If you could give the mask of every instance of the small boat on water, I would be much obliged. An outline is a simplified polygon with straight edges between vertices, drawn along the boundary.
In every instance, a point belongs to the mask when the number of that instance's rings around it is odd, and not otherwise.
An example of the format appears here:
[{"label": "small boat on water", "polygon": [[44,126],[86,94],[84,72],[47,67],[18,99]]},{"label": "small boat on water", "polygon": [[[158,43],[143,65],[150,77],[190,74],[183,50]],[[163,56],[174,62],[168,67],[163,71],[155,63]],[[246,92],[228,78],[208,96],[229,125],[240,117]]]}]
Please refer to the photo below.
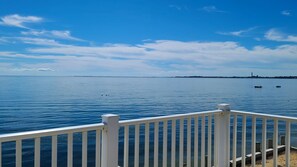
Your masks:
[{"label": "small boat on water", "polygon": [[254,86],[254,88],[262,88],[262,86]]},{"label": "small boat on water", "polygon": [[280,88],[282,87],[278,85],[277,87],[276,85],[276,88]]}]

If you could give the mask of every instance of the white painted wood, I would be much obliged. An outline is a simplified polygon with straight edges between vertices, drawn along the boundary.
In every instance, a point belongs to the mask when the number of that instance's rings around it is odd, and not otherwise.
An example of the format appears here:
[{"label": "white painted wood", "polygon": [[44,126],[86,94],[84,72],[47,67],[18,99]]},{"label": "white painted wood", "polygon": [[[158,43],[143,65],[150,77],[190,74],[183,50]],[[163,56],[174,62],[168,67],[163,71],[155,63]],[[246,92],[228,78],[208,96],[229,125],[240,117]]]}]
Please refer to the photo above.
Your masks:
[{"label": "white painted wood", "polygon": [[290,167],[291,166],[290,163],[290,149],[291,145],[290,141],[291,135],[291,123],[292,122],[288,121],[286,123],[286,154],[285,152],[286,156],[286,167]]},{"label": "white painted wood", "polygon": [[139,124],[143,124],[148,122],[152,122],[159,121],[159,122],[167,120],[171,120],[184,119],[189,117],[200,116],[204,115],[220,113],[222,111],[220,110],[211,110],[213,111],[208,111],[196,112],[183,114],[169,115],[157,117],[141,118],[140,119],[124,120],[119,122],[121,126],[132,125]]},{"label": "white painted wood", "polygon": [[199,141],[198,136],[198,132],[199,124],[198,119],[199,121],[198,116],[196,116],[194,120],[194,167],[198,167],[198,148],[199,150],[198,145],[198,139]]},{"label": "white painted wood", "polygon": [[158,159],[158,155],[159,149],[158,150],[159,146],[159,122],[155,122],[154,125],[154,167],[158,167],[158,161],[159,163]]},{"label": "white painted wood", "polygon": [[149,167],[149,123],[146,123],[145,126],[145,151],[144,149],[145,153],[144,158],[145,158],[144,165],[144,167]]},{"label": "white painted wood", "polygon": [[73,165],[73,135],[72,133],[68,133],[67,140],[67,165],[68,167],[72,167]]},{"label": "white painted wood", "polygon": [[180,129],[179,140],[179,167],[183,167],[183,160],[184,156],[183,158],[184,152],[184,119],[181,119],[180,122],[180,127],[179,131]]},{"label": "white painted wood", "polygon": [[35,138],[34,145],[34,167],[40,167],[40,138]]},{"label": "white painted wood", "polygon": [[190,116],[187,120],[187,167],[191,167],[191,118]]},{"label": "white painted wood", "polygon": [[163,162],[162,160],[163,164],[163,167],[167,167],[167,155],[168,147],[167,149],[168,135],[168,121],[164,121],[163,124]]},{"label": "white painted wood", "polygon": [[53,135],[55,136],[52,136],[52,157],[51,166],[53,167],[57,167],[57,135]]},{"label": "white painted wood", "polygon": [[134,153],[135,151],[134,158],[135,158],[134,161],[134,167],[139,167],[139,130],[140,128],[138,123],[136,126],[135,124],[135,149]]},{"label": "white painted wood", "polygon": [[212,116],[210,113],[208,116],[208,157],[207,161],[208,159],[207,165],[208,167],[212,167],[211,163],[212,161]]},{"label": "white painted wood", "polygon": [[87,134],[88,134],[86,131],[82,133],[82,167],[87,167],[87,156],[88,158],[87,154],[88,156],[87,151],[88,141]]},{"label": "white painted wood", "polygon": [[102,150],[101,163],[102,163],[101,167],[118,167],[118,137],[119,125],[118,120],[119,122],[119,117],[118,115],[110,114],[105,114],[107,115],[103,115],[102,118],[103,123],[105,126],[102,132]]},{"label": "white painted wood", "polygon": [[96,130],[96,145],[95,156],[96,158],[95,163],[96,167],[100,167],[101,163],[101,130]]},{"label": "white painted wood", "polygon": [[176,161],[175,163],[176,159],[176,153],[175,155],[176,151],[176,120],[172,120],[172,128],[171,126],[172,132],[172,136],[171,136],[172,138],[171,139],[172,143],[171,148],[172,146],[171,153],[171,167],[175,167],[176,165]]},{"label": "white painted wood", "polygon": [[205,165],[205,116],[202,116],[201,119],[201,167],[204,167]]},{"label": "white painted wood", "polygon": [[[263,118],[262,121],[262,153],[262,157],[266,157],[266,151],[263,151],[264,150],[266,150],[266,146],[267,134],[267,123],[266,118]],[[262,167],[266,167],[266,158],[262,158]]]},{"label": "white painted wood", "polygon": [[[217,124],[217,116],[228,111],[229,114],[243,115],[242,138],[242,161],[245,161],[246,149],[246,117],[248,116],[260,118],[263,118],[262,128],[262,150],[265,149],[267,128],[266,119],[273,119],[275,123],[274,136],[274,153],[278,145],[278,126],[277,128],[278,121],[286,121],[287,126],[286,133],[286,143],[290,143],[290,128],[288,128],[288,121],[296,122],[297,118],[280,116],[275,115],[254,113],[232,110],[231,112],[229,105],[220,105],[218,110],[185,114],[173,115],[160,117],[139,119],[116,122],[116,128],[111,128],[112,129],[116,129],[118,137],[118,128],[119,126],[135,125],[140,123],[146,125],[145,137],[146,143],[145,142],[146,162],[145,161],[146,166],[153,165],[149,163],[149,128],[149,124],[163,121],[169,121],[173,120],[174,127],[172,127],[172,148],[169,150],[172,152],[171,157],[172,166],[175,166],[176,138],[175,120],[178,119],[180,120],[189,119],[189,117],[195,117],[194,138],[194,156],[198,157],[198,117],[203,117],[202,125],[201,148],[200,146],[202,159],[201,163],[205,165],[205,142],[206,138],[205,133],[205,116],[211,114],[215,114],[215,124]],[[60,128],[37,131],[25,132],[10,134],[0,135],[0,147],[3,142],[16,141],[16,164],[21,167],[22,159],[22,140],[27,139],[35,139],[34,158],[34,167],[41,165],[36,159],[40,159],[40,142],[40,137],[48,136],[52,136],[53,147],[52,158],[52,165],[55,166],[57,159],[57,135],[64,134],[70,134],[68,137],[68,167],[72,167],[73,137],[73,133],[80,132],[87,133],[87,131],[94,130],[99,131],[104,127],[104,133],[109,134],[110,129],[106,121],[105,124],[96,124],[72,127]],[[185,129],[181,129],[179,145],[181,153],[179,157],[181,161],[179,165],[183,162],[184,156],[187,155],[187,166],[193,165],[188,162],[192,162],[189,158],[192,153],[189,148],[189,143],[191,143],[191,127],[188,120],[187,129],[187,154],[183,154],[184,145],[183,144],[184,137],[182,131]],[[112,160],[118,162],[116,151],[119,149],[112,149],[108,147],[111,145],[118,148],[118,138],[111,138],[108,134],[110,140],[107,140],[108,146],[105,146],[106,152],[112,154]],[[215,166],[218,166],[218,161],[222,158],[217,156],[221,146],[216,142],[219,138],[224,138],[223,136],[215,135],[215,143],[214,152]],[[254,144],[256,140],[255,135],[256,127],[253,126],[252,131],[252,154],[253,160],[255,151]],[[109,158],[104,159],[104,154],[100,152],[100,144],[97,147],[97,139],[96,141],[96,158],[102,156],[102,159],[107,162]],[[166,145],[164,146],[168,142],[164,138],[167,135],[165,131],[165,122],[164,123],[163,134],[163,150],[168,150]],[[236,148],[236,144],[237,137],[236,133],[233,133],[233,153]],[[158,156],[159,152],[158,147],[154,153],[155,159],[154,166],[156,166],[156,161],[159,161]],[[167,166],[167,154],[163,151],[163,166]],[[289,155],[290,153],[289,148],[290,144],[286,144],[286,156],[287,160],[290,159]],[[226,148],[224,156],[230,156],[230,150]],[[194,157],[194,166],[198,167],[198,159]],[[226,134],[230,134],[230,126],[224,130],[226,130]],[[210,141],[208,140],[208,150],[212,150],[209,146]],[[100,157],[99,160],[99,165],[96,161],[96,167],[100,166]],[[213,159],[209,152],[208,159]],[[136,155],[134,162],[139,162]],[[230,148],[228,141],[225,146]],[[134,132],[139,136],[139,130]],[[137,146],[135,146],[135,153],[137,153]],[[265,158],[265,150],[262,154]],[[216,130],[218,125],[215,125],[215,132]],[[0,163],[2,158],[0,153]],[[82,155],[87,157],[87,153]],[[252,124],[256,125],[254,120]],[[116,139],[116,142],[111,142],[115,139]],[[288,160],[287,166],[290,165]],[[137,140],[136,135],[134,140]],[[139,144],[139,137],[138,139],[138,146]],[[138,155],[139,153],[139,146],[138,148]],[[105,155],[105,157],[111,157],[106,155]],[[237,158],[233,156],[232,159]],[[116,167],[118,164],[114,163]],[[274,162],[277,160],[275,157]],[[100,143],[101,143],[100,139],[98,143]],[[207,163],[209,167],[209,161]],[[252,163],[254,164],[254,159]]]},{"label": "white painted wood", "polygon": [[33,139],[39,137],[44,137],[72,133],[87,131],[98,130],[96,129],[101,128],[105,125],[101,123],[97,124],[93,124],[77,126],[73,126],[60,128],[47,129],[43,130],[31,131],[15,133],[7,134],[0,135],[0,142],[6,142],[20,140],[29,139]]},{"label": "white painted wood", "polygon": [[22,141],[21,140],[17,140],[16,143],[16,167],[22,167]]},{"label": "white painted wood", "polygon": [[253,116],[269,119],[274,119],[272,120],[276,119],[280,121],[288,121],[297,122],[297,117],[293,117],[283,116],[278,115],[266,114],[253,112],[249,112],[234,110],[230,111],[233,113],[237,113],[238,115],[241,114],[239,115]]},{"label": "white painted wood", "polygon": [[278,120],[276,119],[274,119],[274,130],[273,145],[273,166],[276,167],[277,167],[278,153],[278,148],[277,150],[278,144]]},{"label": "white painted wood", "polygon": [[236,167],[237,150],[237,116],[238,115],[234,114],[233,121],[233,152],[232,150],[233,154],[233,159],[232,157],[233,161],[232,166],[235,167]]},{"label": "white painted wood", "polygon": [[129,158],[128,160],[129,156],[129,125],[127,126],[125,126],[124,131],[124,167],[128,167],[129,165]]},{"label": "white painted wood", "polygon": [[256,118],[254,115],[252,118],[252,146],[251,150],[252,156],[251,161],[252,159],[252,166],[255,166],[256,164],[256,154],[255,156],[256,148]]},{"label": "white painted wood", "polygon": [[241,157],[242,155],[242,160],[241,164],[242,162],[242,167],[245,167],[246,157],[245,159],[246,155],[246,115],[243,115],[242,118],[242,150]]},{"label": "white painted wood", "polygon": [[217,146],[217,148],[215,154],[215,155],[217,158],[214,159],[218,162],[214,163],[219,166],[216,167],[225,167],[229,166],[230,156],[230,109],[229,105],[225,104],[222,104],[217,107],[222,111],[220,114],[216,114],[215,117],[215,146]]}]

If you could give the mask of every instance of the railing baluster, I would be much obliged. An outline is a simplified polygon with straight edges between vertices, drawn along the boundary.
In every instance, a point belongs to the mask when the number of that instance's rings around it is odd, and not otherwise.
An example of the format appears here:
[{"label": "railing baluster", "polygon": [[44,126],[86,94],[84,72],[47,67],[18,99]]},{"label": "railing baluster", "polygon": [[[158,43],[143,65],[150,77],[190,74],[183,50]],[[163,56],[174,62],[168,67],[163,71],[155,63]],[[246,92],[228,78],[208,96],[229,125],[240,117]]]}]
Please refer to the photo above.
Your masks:
[{"label": "railing baluster", "polygon": [[262,157],[265,157],[265,158],[262,158],[262,167],[266,167],[266,145],[267,131],[266,133],[267,129],[266,131],[267,127],[267,123],[266,118],[263,118],[262,123]]},{"label": "railing baluster", "polygon": [[183,167],[183,160],[184,144],[184,119],[180,119],[180,129],[179,144],[179,167]]},{"label": "railing baluster", "polygon": [[176,162],[175,164],[176,157],[176,153],[175,155],[176,149],[176,120],[172,120],[172,128],[171,126],[172,130],[172,134],[171,139],[172,143],[171,148],[172,146],[171,153],[171,167],[175,167],[176,165],[175,166]]},{"label": "railing baluster", "polygon": [[135,126],[135,149],[134,153],[135,151],[134,158],[135,158],[134,161],[134,167],[139,167],[139,127],[140,129],[139,124],[138,124],[136,125]]},{"label": "railing baluster", "polygon": [[52,167],[57,167],[57,135],[53,135],[52,138],[52,164],[51,162]]},{"label": "railing baluster", "polygon": [[67,140],[67,165],[68,167],[72,167],[73,165],[73,133],[68,133]]},{"label": "railing baluster", "polygon": [[159,143],[159,139],[158,141],[159,137],[159,122],[155,122],[154,125],[154,167],[158,167],[158,152],[159,150],[158,151]]},{"label": "railing baluster", "polygon": [[96,130],[96,146],[95,157],[96,157],[95,164],[96,162],[96,167],[100,167],[101,163],[101,130]]},{"label": "railing baluster", "polygon": [[187,167],[191,167],[191,117],[189,117],[187,121]]},{"label": "railing baluster", "polygon": [[241,152],[242,160],[242,167],[245,167],[245,163],[246,149],[246,117],[244,114],[242,117],[242,154]]},{"label": "railing baluster", "polygon": [[203,114],[202,118],[201,133],[201,167],[204,167],[205,165],[205,117]]},{"label": "railing baluster", "polygon": [[168,122],[167,120],[163,122],[163,167],[167,167],[167,144],[168,132],[167,134],[168,128]]},{"label": "railing baluster", "polygon": [[16,140],[16,167],[21,167],[22,165],[22,141],[20,140]]},{"label": "railing baluster", "polygon": [[34,167],[40,167],[40,138],[35,138],[34,149]]},{"label": "railing baluster", "polygon": [[145,126],[145,156],[144,154],[145,158],[144,165],[145,167],[149,167],[149,123],[146,123]]},{"label": "railing baluster", "polygon": [[129,126],[125,126],[124,131],[124,167],[128,167],[129,165],[128,159],[129,155]]},{"label": "railing baluster", "polygon": [[237,150],[237,116],[238,115],[234,114],[233,121],[233,152],[232,150],[233,154],[233,159],[232,166],[235,167],[236,167]]},{"label": "railing baluster", "polygon": [[254,115],[252,118],[252,146],[251,150],[252,154],[251,161],[252,159],[252,166],[255,166],[256,162],[256,158],[255,154],[256,150],[256,118]]},{"label": "railing baluster", "polygon": [[278,120],[276,119],[274,119],[274,131],[273,146],[273,166],[276,167],[277,167],[278,153]]},{"label": "railing baluster", "polygon": [[81,134],[83,135],[82,148],[82,165],[83,167],[87,167],[87,156],[88,158],[87,153],[88,140],[87,136],[88,132],[86,131],[85,131]]},{"label": "railing baluster", "polygon": [[210,115],[212,114],[208,115],[208,152],[207,156],[208,154],[208,158],[207,161],[208,159],[207,166],[210,167],[211,167],[212,155],[212,146],[211,148],[212,144],[212,115]]},{"label": "railing baluster", "polygon": [[199,124],[198,119],[198,115],[196,118],[195,116],[195,119],[194,132],[195,130],[194,135],[195,135],[194,138],[194,167],[198,167],[198,139],[199,141],[198,136],[198,127],[199,129],[198,125],[199,126],[198,122]]},{"label": "railing baluster", "polygon": [[286,154],[285,152],[286,156],[286,167],[290,167],[290,141],[291,133],[290,135],[291,131],[291,125],[290,121],[286,121]]}]

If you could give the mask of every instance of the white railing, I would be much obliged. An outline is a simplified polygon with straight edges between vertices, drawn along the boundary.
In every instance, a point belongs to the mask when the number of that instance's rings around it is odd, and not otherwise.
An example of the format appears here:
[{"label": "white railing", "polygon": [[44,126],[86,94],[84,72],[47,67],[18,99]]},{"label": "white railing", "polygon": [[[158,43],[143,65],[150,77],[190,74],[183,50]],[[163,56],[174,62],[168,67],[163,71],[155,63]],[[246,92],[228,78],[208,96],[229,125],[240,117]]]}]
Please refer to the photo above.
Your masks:
[{"label": "white railing", "polygon": [[[5,155],[8,143],[14,143],[14,160],[11,166],[21,167],[30,156],[23,152],[22,143],[27,140],[34,140],[32,148],[34,153],[33,161],[35,167],[39,167],[43,163],[40,152],[42,148],[41,139],[45,137],[50,137],[51,153],[50,166],[55,167],[62,161],[69,167],[78,166],[73,164],[78,160],[73,157],[73,152],[78,151],[81,155],[81,162],[80,166],[87,167],[89,161],[94,161],[93,165],[97,167],[115,167],[120,166],[127,167],[131,166],[138,167],[162,166],[181,167],[185,166],[190,167],[202,167],[209,166],[224,167],[240,165],[244,167],[248,162],[254,167],[258,156],[266,157],[267,147],[267,138],[272,134],[271,130],[273,130],[273,144],[272,149],[274,166],[277,167],[279,143],[279,134],[285,132],[285,146],[286,167],[290,166],[291,130],[291,124],[297,122],[297,118],[230,110],[229,105],[225,104],[218,105],[218,110],[184,114],[120,121],[118,115],[108,114],[102,116],[102,123],[89,125],[36,131],[0,135],[0,167],[10,166],[1,161],[8,156]],[[66,136],[67,158],[58,160],[58,146],[64,144],[58,141],[60,136]],[[262,151],[256,149],[257,142],[260,138],[262,142]],[[77,142],[81,142],[81,150],[76,150],[72,147]],[[87,156],[90,148],[94,150],[94,155]],[[262,158],[262,166],[266,167],[266,158]],[[73,139],[75,134],[82,135],[77,139]]]},{"label": "white railing", "polygon": [[[241,150],[242,150],[240,155],[241,159],[241,166],[245,167],[246,157],[250,158],[251,167],[256,165],[257,154],[261,159],[261,163],[263,167],[267,166],[266,165],[266,152],[272,152],[273,158],[272,157],[274,167],[278,167],[278,153],[281,146],[285,149],[285,166],[290,167],[290,160],[291,140],[292,136],[291,135],[291,128],[292,124],[297,124],[297,118],[293,117],[279,116],[275,115],[255,113],[247,112],[232,110],[231,113],[231,117],[233,121],[233,141],[232,145],[233,151],[232,162],[236,162],[237,158],[237,149],[236,149],[238,141],[237,138],[238,134],[237,129],[238,131],[238,118],[241,118],[241,133],[242,137],[241,144]],[[251,154],[247,156],[246,153],[247,141],[247,137],[246,135],[249,129],[249,131],[251,138],[251,145],[250,143]],[[269,143],[267,149],[267,134],[272,134],[273,139],[268,141],[274,142],[271,147]],[[279,145],[279,139],[281,135],[280,132],[279,127],[281,127],[282,132],[285,138],[285,142],[281,142],[281,145]],[[259,138],[261,139],[261,151],[256,151],[256,143]],[[247,128],[247,123],[248,119],[251,124],[251,129]],[[233,163],[232,167],[236,167],[236,163]],[[261,125],[257,126],[257,120]],[[257,129],[260,134],[257,137]],[[293,137],[296,138],[296,136]]]}]

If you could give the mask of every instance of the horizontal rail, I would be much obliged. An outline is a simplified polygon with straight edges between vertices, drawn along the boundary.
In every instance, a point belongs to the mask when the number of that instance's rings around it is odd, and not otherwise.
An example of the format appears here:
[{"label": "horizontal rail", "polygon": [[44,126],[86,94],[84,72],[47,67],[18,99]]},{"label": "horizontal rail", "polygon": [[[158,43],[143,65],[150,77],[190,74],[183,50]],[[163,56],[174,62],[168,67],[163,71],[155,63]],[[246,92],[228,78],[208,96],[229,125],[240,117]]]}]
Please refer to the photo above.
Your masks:
[{"label": "horizontal rail", "polygon": [[31,131],[15,133],[0,135],[0,142],[6,142],[19,140],[36,138],[38,137],[42,137],[58,135],[70,133],[74,133],[81,132],[90,131],[94,130],[101,129],[105,126],[103,123],[97,123],[99,124],[94,124],[78,126],[65,127],[61,128],[57,128],[41,130]]},{"label": "horizontal rail", "polygon": [[[50,136],[64,134],[68,133],[72,133],[88,131],[96,130],[99,128],[103,128],[105,124],[101,123],[97,123],[99,124],[94,124],[78,126],[67,127],[59,128],[47,129],[43,130],[31,131],[15,133],[0,135],[0,142],[15,141],[15,140],[24,139],[28,139],[32,138]],[[169,115],[167,116],[153,117],[137,119],[129,120],[119,121],[120,126],[123,126],[141,124],[148,123],[158,121],[163,121],[175,119],[182,119],[187,118],[193,116],[200,116],[207,115],[211,113],[215,114],[218,113],[222,112],[222,110],[214,110],[210,111],[198,112],[183,114]],[[260,117],[268,119],[276,119],[280,120],[297,122],[297,118],[293,117],[275,115],[259,113],[255,113],[235,110],[231,110],[231,113],[241,115],[253,116]]]},{"label": "horizontal rail", "polygon": [[174,120],[177,119],[183,119],[196,116],[201,116],[211,114],[221,113],[223,111],[221,110],[214,110],[210,111],[196,112],[192,113],[180,114],[164,116],[154,117],[145,118],[137,119],[127,120],[119,121],[120,126],[134,125],[139,124],[150,123],[158,121]]},{"label": "horizontal rail", "polygon": [[253,116],[269,119],[276,119],[280,121],[288,121],[297,122],[297,117],[292,117],[286,116],[276,115],[268,114],[258,113],[248,112],[235,110],[231,110],[231,114],[245,115],[249,116]]}]

